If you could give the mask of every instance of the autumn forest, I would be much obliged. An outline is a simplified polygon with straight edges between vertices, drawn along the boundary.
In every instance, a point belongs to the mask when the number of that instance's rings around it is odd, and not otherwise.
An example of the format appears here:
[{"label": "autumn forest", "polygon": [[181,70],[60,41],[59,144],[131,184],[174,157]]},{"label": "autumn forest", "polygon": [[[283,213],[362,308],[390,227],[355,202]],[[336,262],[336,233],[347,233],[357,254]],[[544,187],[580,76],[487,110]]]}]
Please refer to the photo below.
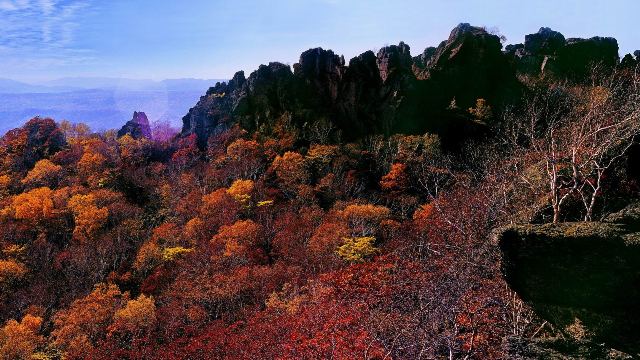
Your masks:
[{"label": "autumn forest", "polygon": [[629,55],[620,60],[611,38],[569,39],[547,27],[527,37],[525,44],[502,46],[500,37],[482,28],[461,23],[441,45],[412,58],[405,43],[366,53],[348,61],[323,48],[306,51],[293,67],[277,63],[265,64],[247,78],[239,72],[231,81],[214,85],[184,117],[181,131],[165,125],[152,126],[142,111],[119,130],[94,131],[84,124],[37,116],[0,138],[0,359],[438,359],[631,358],[640,354],[638,307],[640,301],[637,234],[640,212],[640,150],[635,141],[640,129],[640,76],[636,57]]}]

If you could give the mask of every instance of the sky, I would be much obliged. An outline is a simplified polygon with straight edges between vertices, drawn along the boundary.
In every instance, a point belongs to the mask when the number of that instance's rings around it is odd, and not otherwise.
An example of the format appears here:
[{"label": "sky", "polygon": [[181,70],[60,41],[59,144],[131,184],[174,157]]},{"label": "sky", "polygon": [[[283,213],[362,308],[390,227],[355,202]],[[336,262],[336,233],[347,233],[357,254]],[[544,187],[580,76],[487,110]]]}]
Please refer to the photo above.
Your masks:
[{"label": "sky", "polygon": [[118,77],[148,79],[187,78],[228,79],[238,70],[244,70],[248,74],[261,64],[276,61],[292,64],[296,62],[301,52],[318,46],[331,49],[348,59],[363,52],[403,41],[410,45],[415,56],[429,46],[437,46],[458,23],[466,22],[498,31],[507,38],[507,43],[522,43],[525,34],[534,33],[543,25],[561,32],[567,37],[611,36],[618,39],[622,55],[640,48],[637,15],[640,11],[639,0],[392,0],[52,0],[0,0],[0,77],[23,81],[36,82],[65,77]]}]

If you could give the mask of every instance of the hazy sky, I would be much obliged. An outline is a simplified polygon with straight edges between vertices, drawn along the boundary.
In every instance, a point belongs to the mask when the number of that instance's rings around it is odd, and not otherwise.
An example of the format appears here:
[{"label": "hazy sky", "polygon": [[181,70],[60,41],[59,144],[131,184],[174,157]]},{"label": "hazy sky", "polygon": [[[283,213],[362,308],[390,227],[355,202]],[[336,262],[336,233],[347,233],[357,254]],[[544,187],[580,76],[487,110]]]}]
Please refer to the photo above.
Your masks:
[{"label": "hazy sky", "polygon": [[228,78],[237,70],[253,71],[259,64],[271,61],[294,63],[303,50],[319,46],[332,49],[348,59],[364,51],[404,41],[410,45],[415,55],[447,38],[452,28],[462,21],[497,29],[512,43],[523,42],[525,34],[536,32],[540,26],[548,26],[570,37],[612,36],[618,39],[623,54],[640,48],[640,33],[637,19],[640,12],[640,0],[388,0],[163,0],[0,0],[0,77],[31,81],[70,76],[100,76],[162,79],[179,77]]}]

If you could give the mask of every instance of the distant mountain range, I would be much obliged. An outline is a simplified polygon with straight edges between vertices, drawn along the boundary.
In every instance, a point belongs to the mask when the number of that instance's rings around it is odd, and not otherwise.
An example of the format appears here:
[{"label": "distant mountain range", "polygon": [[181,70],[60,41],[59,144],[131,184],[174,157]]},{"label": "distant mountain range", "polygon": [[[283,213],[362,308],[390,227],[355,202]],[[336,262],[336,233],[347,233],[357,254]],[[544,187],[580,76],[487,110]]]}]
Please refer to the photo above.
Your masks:
[{"label": "distant mountain range", "polygon": [[170,79],[158,81],[146,79],[113,78],[105,77],[70,77],[35,83],[27,83],[4,78],[0,78],[0,94],[35,93],[55,93],[84,90],[107,89],[115,90],[116,89],[136,91],[180,91],[201,90],[213,86],[219,81],[225,81],[218,79],[194,79],[190,78],[178,79]]},{"label": "distant mountain range", "polygon": [[161,81],[119,78],[79,78],[65,78],[33,84],[7,79],[0,79],[0,134],[19,126],[27,120],[36,116],[51,117],[58,121],[63,120],[86,123],[96,130],[119,128],[130,119],[133,111],[145,111],[151,122],[166,121],[177,127],[181,127],[181,119],[198,100],[201,95],[221,80],[189,79],[170,79]]}]

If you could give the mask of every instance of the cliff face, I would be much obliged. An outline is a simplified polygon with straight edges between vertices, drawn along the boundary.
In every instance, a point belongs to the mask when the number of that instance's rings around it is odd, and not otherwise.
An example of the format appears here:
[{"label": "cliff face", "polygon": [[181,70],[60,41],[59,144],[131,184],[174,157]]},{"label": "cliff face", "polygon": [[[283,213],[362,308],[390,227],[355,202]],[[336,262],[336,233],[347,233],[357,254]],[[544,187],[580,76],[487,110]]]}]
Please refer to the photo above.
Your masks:
[{"label": "cliff face", "polygon": [[482,28],[460,23],[437,48],[431,46],[412,59],[409,46],[404,43],[384,47],[376,54],[368,51],[350,60],[347,66],[344,59],[331,51],[318,48],[305,51],[293,68],[279,63],[263,65],[246,79],[240,71],[230,82],[216,84],[183,119],[183,135],[196,134],[202,145],[212,135],[236,123],[249,130],[268,128],[284,113],[288,114],[296,126],[302,127],[324,118],[348,140],[374,133],[390,134],[399,132],[406,133],[434,132],[454,140],[458,137],[481,133],[482,127],[463,111],[451,111],[448,106],[454,98],[459,108],[466,109],[475,105],[477,98],[484,98],[496,111],[520,99],[521,87],[516,76],[517,72],[528,74],[552,73],[558,76],[583,76],[593,62],[601,62],[613,67],[618,61],[616,39],[602,38],[566,40],[563,35],[546,28],[526,37],[525,44],[509,45],[503,53],[501,39]]}]

